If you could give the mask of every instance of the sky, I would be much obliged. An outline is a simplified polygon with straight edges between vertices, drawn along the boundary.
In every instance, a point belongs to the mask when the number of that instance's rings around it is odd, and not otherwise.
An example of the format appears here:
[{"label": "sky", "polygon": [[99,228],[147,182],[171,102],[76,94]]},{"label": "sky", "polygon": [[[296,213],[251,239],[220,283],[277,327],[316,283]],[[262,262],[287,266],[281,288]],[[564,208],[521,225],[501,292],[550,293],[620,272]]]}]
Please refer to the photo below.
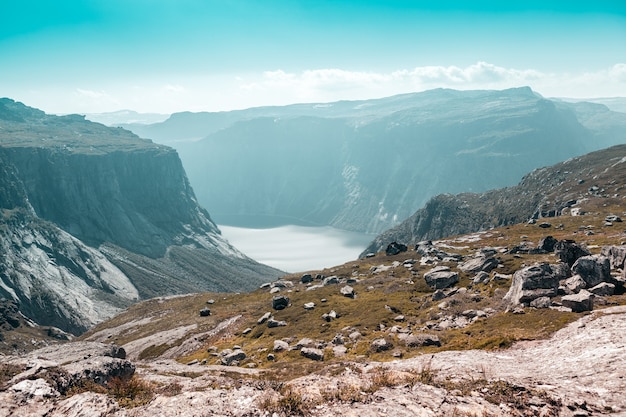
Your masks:
[{"label": "sky", "polygon": [[375,98],[442,87],[458,89],[499,89],[528,85],[545,97],[626,97],[626,0],[564,1],[538,0],[508,1],[299,0],[0,0],[0,97],[8,97],[51,113],[95,113],[129,109],[141,112],[218,111],[267,105]]}]

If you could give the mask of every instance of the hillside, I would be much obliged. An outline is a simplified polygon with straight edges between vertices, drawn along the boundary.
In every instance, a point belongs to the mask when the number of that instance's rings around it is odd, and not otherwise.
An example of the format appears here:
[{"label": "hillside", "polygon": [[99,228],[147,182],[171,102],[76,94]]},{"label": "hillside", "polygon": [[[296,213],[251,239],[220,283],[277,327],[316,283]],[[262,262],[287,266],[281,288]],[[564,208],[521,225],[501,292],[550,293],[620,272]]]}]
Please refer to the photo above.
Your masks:
[{"label": "hillside", "polygon": [[234,291],[250,289],[267,279],[278,276],[279,271],[257,263],[243,255],[224,240],[206,210],[199,206],[177,155],[173,149],[139,138],[130,132],[86,121],[82,116],[52,116],[8,99],[0,99],[0,245],[3,255],[0,264],[0,296],[18,302],[20,311],[36,323],[55,326],[77,334],[142,298],[210,290],[219,291]]},{"label": "hillside", "polygon": [[432,196],[442,193],[479,192],[515,184],[521,176],[533,169],[616,144],[626,139],[626,120],[623,114],[612,112],[602,105],[562,103],[545,99],[527,88],[499,91],[471,91],[435,90],[374,100],[259,108],[222,113],[179,113],[158,124],[131,127],[139,134],[176,147],[200,202],[209,209],[218,223],[246,227],[276,226],[285,224],[328,225],[347,230],[378,233],[398,224],[424,205]]}]

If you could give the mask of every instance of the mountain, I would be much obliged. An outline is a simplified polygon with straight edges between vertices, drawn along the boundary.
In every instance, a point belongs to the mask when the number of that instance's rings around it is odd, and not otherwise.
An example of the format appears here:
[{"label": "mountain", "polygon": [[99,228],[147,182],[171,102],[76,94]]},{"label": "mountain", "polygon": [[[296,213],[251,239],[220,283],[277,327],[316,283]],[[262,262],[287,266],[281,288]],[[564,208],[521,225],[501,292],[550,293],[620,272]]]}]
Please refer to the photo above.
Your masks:
[{"label": "mountain", "polygon": [[494,190],[482,193],[441,194],[429,200],[426,205],[400,224],[380,234],[366,249],[361,256],[383,250],[393,241],[409,245],[414,245],[421,241],[487,230],[491,228],[547,218],[551,218],[561,214],[578,202],[585,201],[592,197],[603,197],[605,207],[618,204],[624,196],[624,181],[626,181],[626,145],[619,145],[574,158],[552,166],[537,169],[522,178],[517,186]]},{"label": "mountain", "polygon": [[556,99],[566,102],[573,103],[579,103],[584,102],[598,104],[606,106],[609,109],[614,112],[626,113],[626,97],[607,97],[605,98],[588,98],[584,99],[564,98],[560,98]]},{"label": "mountain", "polygon": [[[527,88],[500,91],[459,91],[442,89],[373,100],[258,108],[231,112],[174,114],[164,123],[145,126],[135,131],[155,140],[167,141],[177,148],[200,202],[209,209],[218,223],[240,226],[259,227],[287,224],[324,225],[361,232],[378,233],[397,224],[427,202],[430,197],[441,193],[480,192],[513,184],[530,170],[626,140],[626,121],[621,113],[615,113],[602,106],[594,107],[592,116],[584,105],[550,101]],[[205,139],[193,141],[205,134]]]},{"label": "mountain", "polygon": [[132,124],[141,125],[159,123],[167,119],[170,115],[166,114],[152,113],[141,113],[130,110],[119,110],[119,111],[100,113],[88,113],[84,115],[87,120],[103,124],[109,126],[118,126],[126,124]]},{"label": "mountain", "polygon": [[225,240],[205,209],[198,205],[176,151],[140,138],[125,130],[86,121],[82,116],[53,116],[8,99],[0,99],[0,254],[0,296],[18,302],[20,311],[39,324],[55,326],[77,334],[142,298],[207,290],[228,291],[249,290],[278,275],[279,271],[253,261],[234,248]]}]

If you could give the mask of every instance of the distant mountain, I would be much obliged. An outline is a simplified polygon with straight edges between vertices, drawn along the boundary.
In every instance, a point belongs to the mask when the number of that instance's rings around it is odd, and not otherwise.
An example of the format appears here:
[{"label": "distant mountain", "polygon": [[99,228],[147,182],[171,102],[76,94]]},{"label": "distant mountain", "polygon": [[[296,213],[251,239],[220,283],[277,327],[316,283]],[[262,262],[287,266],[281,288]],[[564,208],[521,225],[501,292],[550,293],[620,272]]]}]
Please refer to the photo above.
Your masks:
[{"label": "distant mountain", "polygon": [[598,104],[606,106],[609,109],[614,112],[626,113],[626,97],[610,97],[606,98],[589,98],[585,99],[563,98],[557,99],[566,102],[575,103],[579,103],[584,102]]},{"label": "distant mountain", "polygon": [[537,169],[522,178],[521,182],[516,186],[494,190],[483,193],[442,194],[430,199],[426,205],[400,224],[376,237],[376,238],[360,256],[384,250],[388,244],[395,241],[408,245],[413,245],[420,241],[438,239],[448,236],[471,233],[496,227],[525,222],[531,219],[538,219],[560,215],[566,209],[591,197],[603,197],[605,206],[610,205],[613,198],[618,206],[624,198],[624,184],[626,184],[626,145],[618,145],[610,148],[567,160],[552,166]]},{"label": "distant mountain", "polygon": [[253,261],[228,244],[205,210],[198,205],[177,154],[173,149],[140,139],[130,132],[86,121],[82,116],[52,116],[8,99],[0,99],[0,262],[0,296],[18,302],[21,311],[39,324],[52,325],[77,334],[140,298],[203,291],[237,291],[253,289],[261,283],[281,275],[279,271]]},{"label": "distant mountain", "polygon": [[86,119],[93,122],[101,123],[108,126],[118,126],[126,124],[132,124],[141,125],[158,123],[164,121],[170,116],[169,114],[149,113],[140,113],[130,110],[118,110],[120,111],[101,113],[88,113],[84,115]]},{"label": "distant mountain", "polygon": [[[613,113],[603,106],[593,107],[589,115],[583,105],[546,100],[527,87],[500,91],[458,91],[441,89],[374,100],[268,107],[221,113],[178,113],[164,122],[134,129],[139,135],[169,143],[177,148],[200,202],[209,209],[218,223],[254,227],[286,224],[329,225],[349,230],[377,233],[398,224],[438,193],[478,192],[513,184],[530,170],[626,140],[626,123],[621,113]],[[607,119],[612,127],[606,128]]]}]

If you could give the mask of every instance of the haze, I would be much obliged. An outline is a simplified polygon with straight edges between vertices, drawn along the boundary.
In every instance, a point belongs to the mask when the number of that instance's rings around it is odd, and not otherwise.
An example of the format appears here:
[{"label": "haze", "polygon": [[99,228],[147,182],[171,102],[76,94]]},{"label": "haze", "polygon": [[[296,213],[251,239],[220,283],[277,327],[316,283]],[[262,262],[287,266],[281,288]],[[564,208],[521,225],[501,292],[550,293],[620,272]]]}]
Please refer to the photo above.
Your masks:
[{"label": "haze", "polygon": [[124,0],[68,1],[7,0],[0,3],[0,95],[10,97],[52,113],[90,113],[130,109],[142,112],[211,111],[279,104],[373,98],[440,87],[460,89],[498,89],[528,85],[545,96],[574,97],[626,96],[626,3],[620,0],[585,2],[540,1],[510,2],[480,1],[363,1],[193,0],[167,1]]}]

